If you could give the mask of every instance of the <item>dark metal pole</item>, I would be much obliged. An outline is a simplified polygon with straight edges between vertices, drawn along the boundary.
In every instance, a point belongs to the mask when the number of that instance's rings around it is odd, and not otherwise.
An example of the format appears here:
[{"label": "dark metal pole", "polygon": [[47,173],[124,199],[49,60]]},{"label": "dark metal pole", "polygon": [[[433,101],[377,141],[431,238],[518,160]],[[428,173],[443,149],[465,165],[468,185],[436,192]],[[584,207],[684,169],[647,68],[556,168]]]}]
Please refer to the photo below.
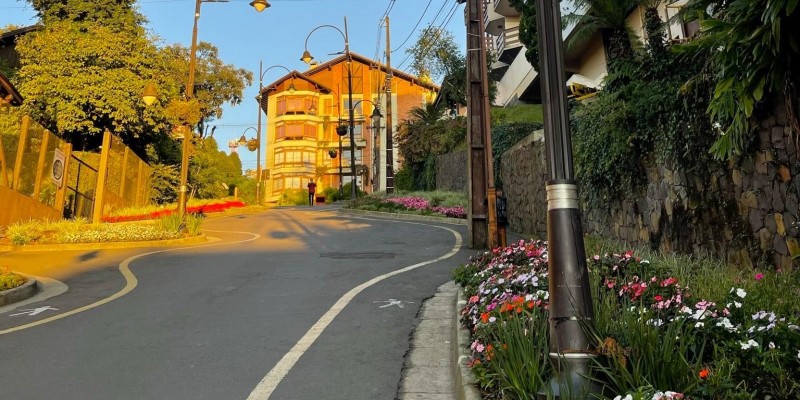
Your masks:
[{"label": "dark metal pole", "polygon": [[258,149],[257,150],[257,162],[256,177],[257,181],[256,189],[257,205],[261,205],[261,193],[260,189],[261,185],[261,177],[262,171],[260,159],[261,145],[261,125],[262,103],[262,96],[263,62],[259,61],[259,80],[258,103],[257,136]]},{"label": "dark metal pole", "polygon": [[352,97],[353,92],[352,81],[352,59],[349,48],[349,42],[347,24],[347,19],[345,16],[344,19],[345,51],[347,60],[348,84],[349,119],[349,127],[350,145],[351,161],[350,165],[351,173],[351,199],[355,199],[357,195],[357,180],[355,158],[354,113],[354,109]]},{"label": "dark metal pole", "polygon": [[[182,152],[178,206],[178,213],[182,219],[185,216],[187,200],[188,172],[190,141],[192,137],[192,127],[185,126],[182,147]],[[196,0],[192,40],[190,50],[189,74],[185,91],[186,99],[189,100],[193,98],[194,94],[194,87],[196,64],[197,38],[198,34],[198,21],[200,16],[201,0]]]},{"label": "dark metal pole", "polygon": [[392,94],[392,81],[393,73],[391,65],[390,29],[389,26],[389,16],[387,15],[385,20],[386,24],[386,60],[387,70],[385,86],[386,100],[386,177],[386,193],[393,193],[394,186],[393,167],[393,147]]},{"label": "dark metal pole", "polygon": [[343,196],[343,177],[342,160],[343,156],[342,149],[342,136],[338,136],[339,150],[339,197],[342,198]]},{"label": "dark metal pole", "polygon": [[537,9],[542,95],[548,179],[546,185],[548,210],[547,235],[549,246],[550,342],[550,357],[558,367],[555,388],[560,398],[584,398],[594,390],[590,375],[592,344],[586,333],[593,323],[593,311],[586,260],[576,182],[574,181],[563,56],[563,45],[559,0],[538,0]]}]

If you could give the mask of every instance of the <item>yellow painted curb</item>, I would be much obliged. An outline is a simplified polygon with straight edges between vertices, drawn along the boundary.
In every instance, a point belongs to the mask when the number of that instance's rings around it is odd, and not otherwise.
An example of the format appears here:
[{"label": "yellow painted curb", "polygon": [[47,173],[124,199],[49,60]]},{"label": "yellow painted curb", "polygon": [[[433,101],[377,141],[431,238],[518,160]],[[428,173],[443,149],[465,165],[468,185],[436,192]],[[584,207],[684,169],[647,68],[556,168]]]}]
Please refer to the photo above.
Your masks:
[{"label": "yellow painted curb", "polygon": [[84,250],[118,249],[129,248],[154,247],[164,247],[189,244],[201,243],[208,240],[206,236],[202,234],[198,236],[178,239],[148,241],[116,242],[95,242],[91,243],[59,244],[28,245],[18,246],[0,246],[0,252],[18,252],[57,251]]}]

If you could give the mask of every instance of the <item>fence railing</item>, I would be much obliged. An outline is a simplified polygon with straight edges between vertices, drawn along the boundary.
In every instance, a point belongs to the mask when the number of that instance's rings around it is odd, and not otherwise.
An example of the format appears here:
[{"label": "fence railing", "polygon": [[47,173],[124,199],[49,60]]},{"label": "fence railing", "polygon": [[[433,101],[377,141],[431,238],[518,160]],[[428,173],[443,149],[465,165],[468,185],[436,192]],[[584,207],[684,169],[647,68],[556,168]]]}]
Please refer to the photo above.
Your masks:
[{"label": "fence railing", "polygon": [[73,147],[26,116],[21,116],[14,110],[0,111],[0,206],[3,210],[0,214],[0,226],[27,219],[54,219],[77,216],[89,218],[94,222],[100,222],[101,218],[115,208],[146,205],[149,201],[149,185],[150,167],[119,140],[106,131],[100,153],[72,152]]}]

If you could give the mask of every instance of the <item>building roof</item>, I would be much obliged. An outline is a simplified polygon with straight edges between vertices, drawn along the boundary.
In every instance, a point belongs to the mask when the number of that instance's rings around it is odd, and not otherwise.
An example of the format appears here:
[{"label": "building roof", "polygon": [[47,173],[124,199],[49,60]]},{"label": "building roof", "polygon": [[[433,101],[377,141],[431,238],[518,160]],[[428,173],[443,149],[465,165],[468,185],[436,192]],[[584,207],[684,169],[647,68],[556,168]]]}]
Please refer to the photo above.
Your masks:
[{"label": "building roof", "polygon": [[[298,79],[306,81],[315,86],[321,93],[326,94],[330,93],[331,89],[323,85],[300,72],[295,70],[293,70],[270,84],[262,88],[260,93],[256,96],[256,100],[260,102],[261,107],[266,113],[268,103],[267,99],[270,92],[277,90],[277,87],[290,78],[291,80]],[[262,94],[266,94],[263,97]]]},{"label": "building roof", "polygon": [[33,25],[25,27],[16,29],[0,34],[0,45],[8,45],[13,44],[18,37],[31,32],[41,29],[43,25]]},{"label": "building roof", "polygon": [[[393,68],[391,69],[393,77],[397,77],[426,88],[433,91],[438,91],[440,86],[430,83],[424,82],[417,77],[400,70]],[[346,61],[348,57],[344,54],[323,63],[319,64],[305,72],[306,75],[312,75],[320,71],[329,67]],[[378,68],[379,69],[386,73],[389,70],[387,66],[374,60],[353,52],[350,52],[352,59],[365,65]]]},{"label": "building roof", "polygon": [[23,98],[6,77],[0,72],[0,104],[10,103],[13,106],[20,106],[23,102]]}]

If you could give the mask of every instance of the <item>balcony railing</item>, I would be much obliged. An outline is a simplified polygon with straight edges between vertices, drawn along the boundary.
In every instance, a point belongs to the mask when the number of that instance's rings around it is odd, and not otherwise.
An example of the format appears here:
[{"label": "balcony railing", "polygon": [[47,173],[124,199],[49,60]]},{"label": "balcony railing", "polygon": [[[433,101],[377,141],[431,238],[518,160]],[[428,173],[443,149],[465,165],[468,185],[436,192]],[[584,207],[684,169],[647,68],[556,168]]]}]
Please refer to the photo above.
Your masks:
[{"label": "balcony railing", "polygon": [[500,35],[496,37],[495,41],[496,49],[498,54],[502,54],[504,51],[516,48],[522,46],[522,45],[519,39],[519,30],[517,26],[513,28],[507,29]]}]

